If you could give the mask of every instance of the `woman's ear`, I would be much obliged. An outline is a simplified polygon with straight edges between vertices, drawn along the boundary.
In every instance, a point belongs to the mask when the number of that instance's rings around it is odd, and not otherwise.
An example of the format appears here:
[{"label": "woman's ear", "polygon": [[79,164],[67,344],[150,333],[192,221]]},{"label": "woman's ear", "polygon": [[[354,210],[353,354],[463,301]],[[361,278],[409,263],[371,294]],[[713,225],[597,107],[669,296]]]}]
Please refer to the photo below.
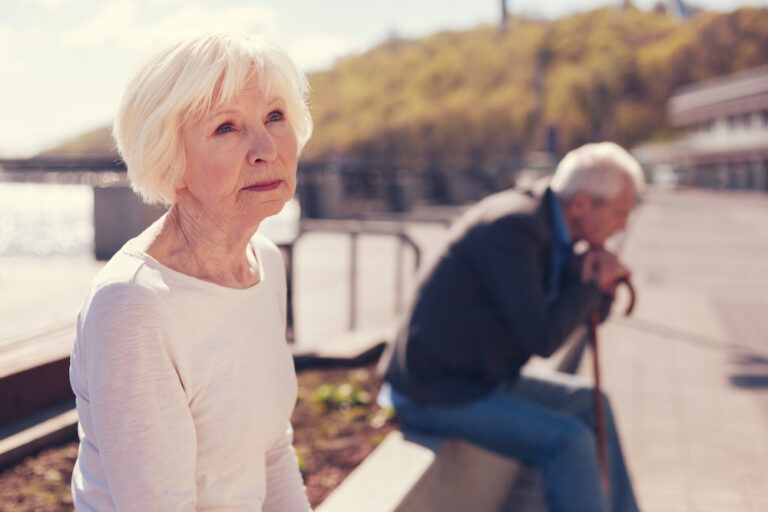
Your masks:
[{"label": "woman's ear", "polygon": [[186,188],[187,186],[185,174],[183,171],[177,182],[175,186],[176,191]]}]

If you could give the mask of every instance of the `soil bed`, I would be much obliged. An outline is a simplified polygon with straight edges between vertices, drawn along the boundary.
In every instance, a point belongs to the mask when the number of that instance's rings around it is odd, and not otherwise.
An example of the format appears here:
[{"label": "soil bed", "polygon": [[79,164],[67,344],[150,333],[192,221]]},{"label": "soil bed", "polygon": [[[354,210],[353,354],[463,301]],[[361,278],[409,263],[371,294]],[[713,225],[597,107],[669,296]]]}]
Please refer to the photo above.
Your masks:
[{"label": "soil bed", "polygon": [[[297,405],[292,418],[295,432],[295,446],[311,504],[315,508],[396,426],[388,411],[382,410],[374,403],[379,384],[372,366],[357,369],[305,370],[298,374],[299,388]],[[7,512],[72,512],[73,508],[70,492],[71,473],[77,454],[77,442],[73,442],[47,449],[0,473],[0,510]]]}]

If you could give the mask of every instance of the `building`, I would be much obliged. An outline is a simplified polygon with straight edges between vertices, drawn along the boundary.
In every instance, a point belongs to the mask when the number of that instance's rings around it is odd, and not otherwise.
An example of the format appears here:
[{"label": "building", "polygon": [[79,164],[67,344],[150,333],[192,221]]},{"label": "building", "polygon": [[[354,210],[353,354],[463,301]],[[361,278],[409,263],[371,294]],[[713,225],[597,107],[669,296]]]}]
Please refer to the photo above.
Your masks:
[{"label": "building", "polygon": [[636,152],[639,159],[659,169],[673,168],[679,184],[714,188],[755,189],[768,190],[768,65],[688,85],[678,90],[668,101],[668,117],[670,124],[680,129],[683,134],[672,143],[650,145],[637,148]]}]

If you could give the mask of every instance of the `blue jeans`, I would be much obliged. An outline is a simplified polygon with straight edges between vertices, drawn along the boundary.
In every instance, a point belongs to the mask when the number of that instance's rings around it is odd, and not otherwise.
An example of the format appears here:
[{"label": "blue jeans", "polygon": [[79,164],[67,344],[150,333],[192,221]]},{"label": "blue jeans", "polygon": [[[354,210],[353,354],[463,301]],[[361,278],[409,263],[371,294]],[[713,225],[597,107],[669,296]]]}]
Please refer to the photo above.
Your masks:
[{"label": "blue jeans", "polygon": [[601,487],[596,442],[594,434],[593,390],[577,377],[565,374],[534,375],[525,370],[515,383],[502,385],[496,392],[470,403],[449,406],[418,403],[390,388],[390,398],[404,426],[421,432],[461,438],[495,452],[542,468],[547,502],[551,512],[637,512],[638,508],[624,461],[610,405],[604,396],[606,418],[605,422],[610,479],[610,498],[606,499]]}]

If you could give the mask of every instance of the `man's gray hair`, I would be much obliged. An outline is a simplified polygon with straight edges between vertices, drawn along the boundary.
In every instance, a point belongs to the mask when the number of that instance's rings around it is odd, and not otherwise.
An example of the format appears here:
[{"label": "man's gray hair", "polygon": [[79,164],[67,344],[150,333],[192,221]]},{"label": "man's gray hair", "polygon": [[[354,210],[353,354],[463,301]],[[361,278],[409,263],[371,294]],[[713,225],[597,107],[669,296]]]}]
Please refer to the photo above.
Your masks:
[{"label": "man's gray hair", "polygon": [[640,194],[644,188],[645,182],[642,169],[638,162],[625,150],[617,144],[609,142],[587,144],[571,151],[561,160],[550,182],[550,187],[561,199],[568,200],[580,192],[588,194],[591,198],[601,201],[609,201],[615,198],[620,191],[626,179],[630,179],[634,185],[636,194]]}]

